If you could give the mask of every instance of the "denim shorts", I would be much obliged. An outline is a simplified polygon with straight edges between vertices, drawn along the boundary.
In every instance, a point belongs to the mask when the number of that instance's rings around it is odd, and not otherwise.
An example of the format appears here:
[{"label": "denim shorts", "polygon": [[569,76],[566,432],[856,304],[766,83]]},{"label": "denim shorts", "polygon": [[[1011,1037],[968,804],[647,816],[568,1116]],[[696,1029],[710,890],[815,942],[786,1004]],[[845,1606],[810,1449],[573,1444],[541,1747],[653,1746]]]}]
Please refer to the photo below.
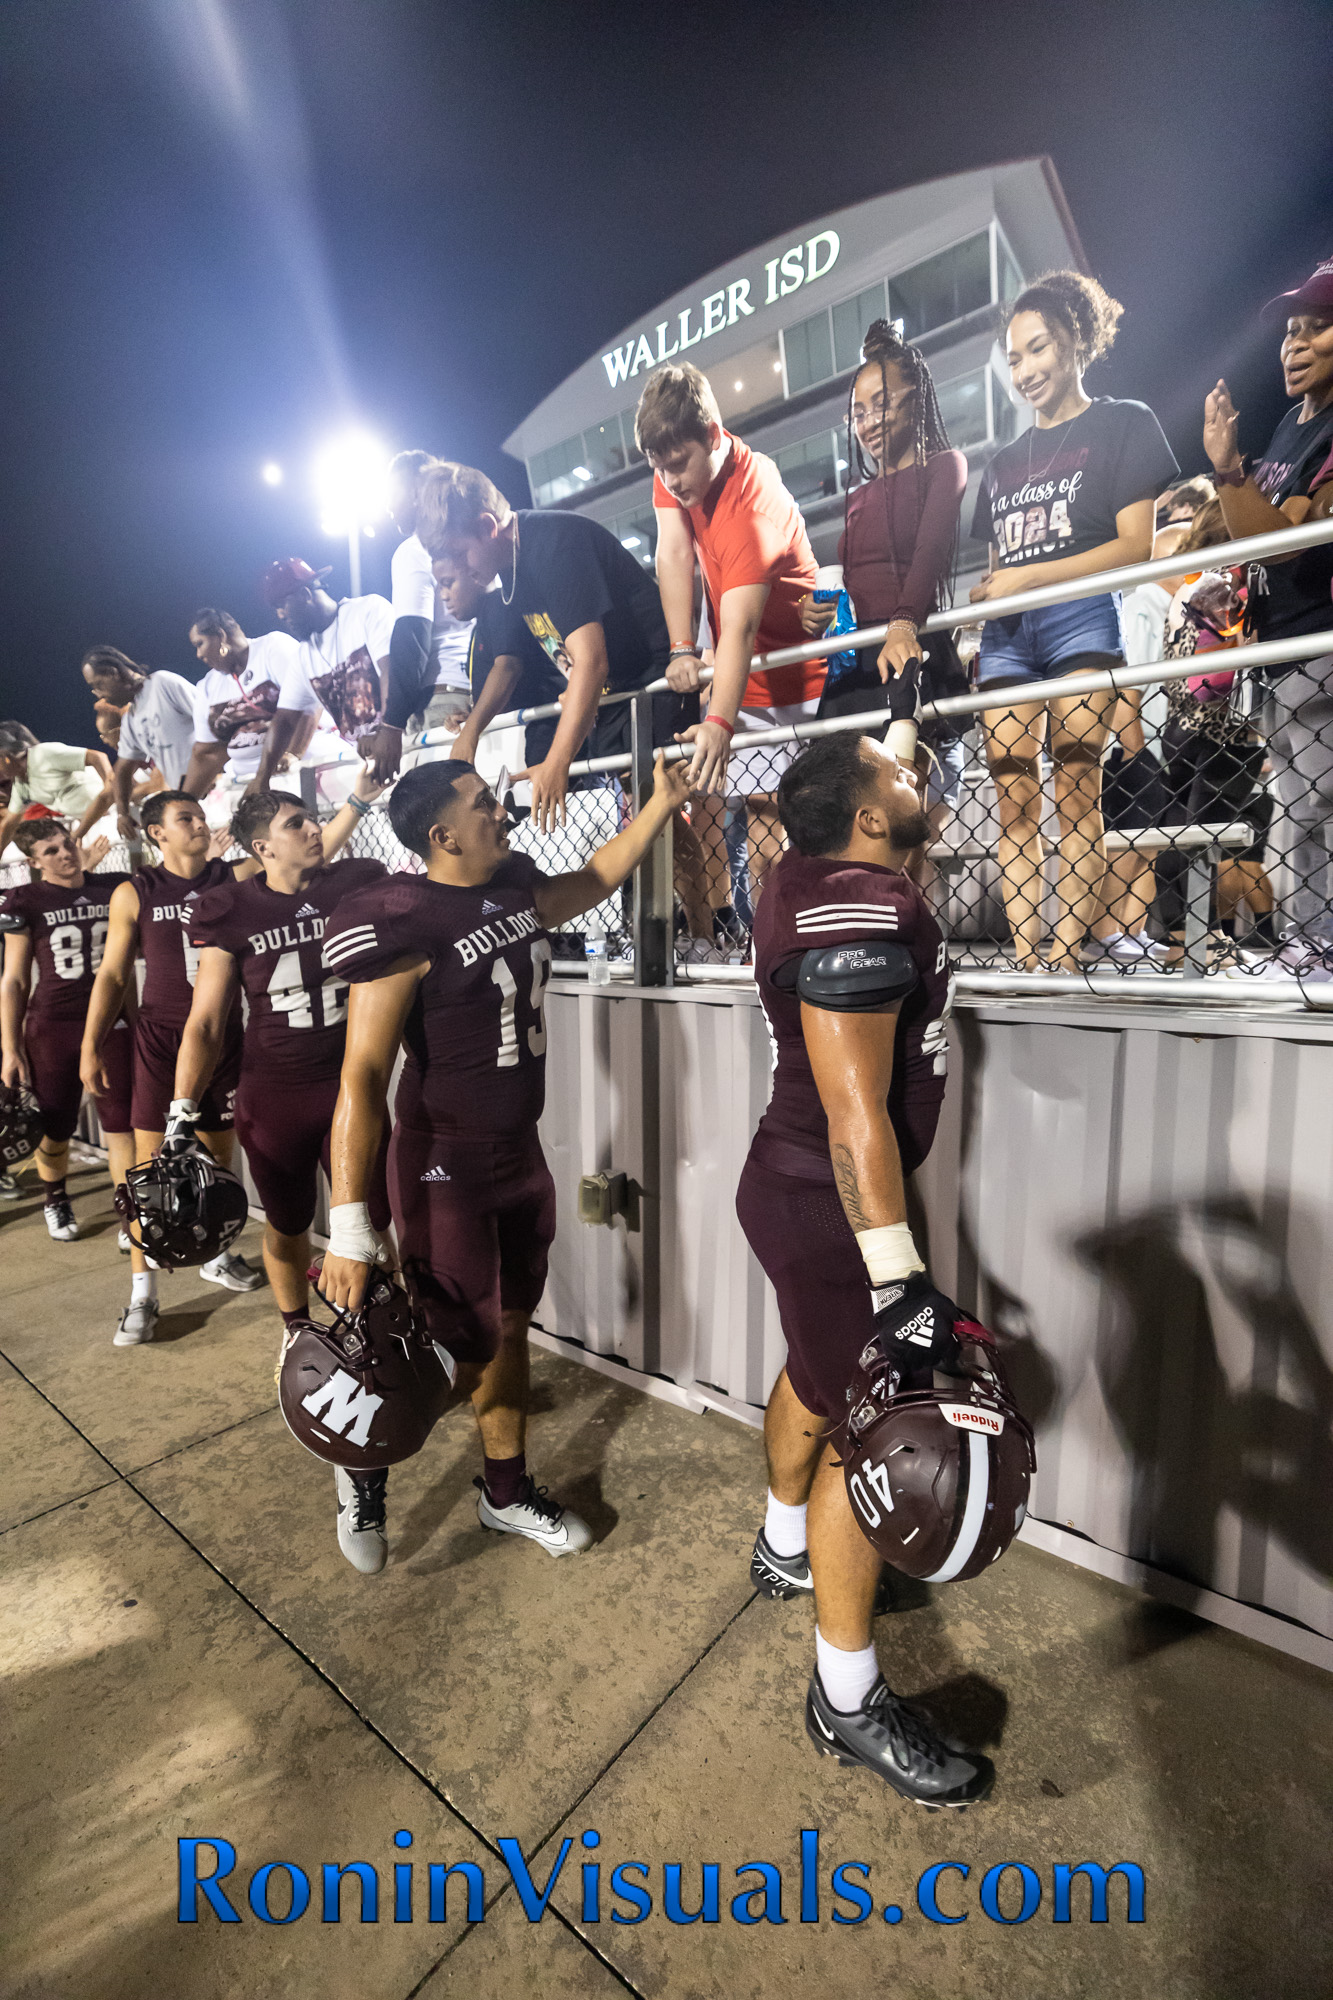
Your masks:
[{"label": "denim shorts", "polygon": [[1014,683],[1055,678],[1064,662],[1080,654],[1102,654],[1124,659],[1119,593],[1109,593],[988,621],[984,628],[977,668],[978,686],[1002,679]]}]

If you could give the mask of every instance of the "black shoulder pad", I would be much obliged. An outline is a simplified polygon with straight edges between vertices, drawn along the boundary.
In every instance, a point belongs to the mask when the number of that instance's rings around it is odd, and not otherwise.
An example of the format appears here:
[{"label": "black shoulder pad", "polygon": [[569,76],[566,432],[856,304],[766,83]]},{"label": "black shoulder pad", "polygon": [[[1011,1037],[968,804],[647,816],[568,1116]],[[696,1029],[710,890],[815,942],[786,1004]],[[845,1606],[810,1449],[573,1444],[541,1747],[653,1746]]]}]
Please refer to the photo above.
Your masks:
[{"label": "black shoulder pad", "polygon": [[830,1011],[865,1012],[887,1010],[909,995],[918,983],[918,973],[910,952],[898,942],[872,942],[824,947],[807,951],[801,959],[796,989],[802,1002]]}]

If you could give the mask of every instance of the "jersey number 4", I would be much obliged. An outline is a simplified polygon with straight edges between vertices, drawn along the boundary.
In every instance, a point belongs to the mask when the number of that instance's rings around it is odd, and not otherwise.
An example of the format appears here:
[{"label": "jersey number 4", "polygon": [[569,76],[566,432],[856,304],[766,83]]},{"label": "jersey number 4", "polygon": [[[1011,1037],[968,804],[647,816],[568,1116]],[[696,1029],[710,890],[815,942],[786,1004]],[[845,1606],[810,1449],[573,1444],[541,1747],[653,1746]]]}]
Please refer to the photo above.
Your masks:
[{"label": "jersey number 4", "polygon": [[[312,992],[303,984],[299,951],[283,953],[276,962],[267,989],[271,1007],[275,1013],[286,1014],[289,1025],[298,1028],[309,1028],[316,1025],[331,1027],[342,1022],[346,1015],[347,982],[329,977]],[[315,1018],[317,1002],[320,1015],[319,1023]]]},{"label": "jersey number 4", "polygon": [[[496,1067],[513,1067],[519,1063],[519,1052],[516,1013],[518,986],[514,974],[504,958],[497,958],[492,967],[492,980],[501,990],[500,1042]],[[535,1057],[544,1055],[546,1047],[546,1029],[544,1015],[544,1001],[552,954],[549,939],[541,938],[531,943],[532,982],[529,1002],[536,1021],[526,1029],[529,1053]]]}]

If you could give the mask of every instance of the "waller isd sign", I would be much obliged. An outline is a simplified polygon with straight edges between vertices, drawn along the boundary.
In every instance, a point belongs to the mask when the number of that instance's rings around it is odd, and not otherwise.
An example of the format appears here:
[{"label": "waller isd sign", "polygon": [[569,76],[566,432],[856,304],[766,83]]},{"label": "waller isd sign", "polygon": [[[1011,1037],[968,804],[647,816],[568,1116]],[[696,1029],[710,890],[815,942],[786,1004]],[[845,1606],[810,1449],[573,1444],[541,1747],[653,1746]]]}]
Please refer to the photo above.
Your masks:
[{"label": "waller isd sign", "polygon": [[[601,357],[613,387],[696,346],[757,309],[751,301],[752,280],[742,276],[679,313],[678,324],[669,343],[667,336],[673,322],[665,319],[654,327],[655,343],[644,333]],[[841,245],[837,232],[828,229],[768,260],[762,267],[762,304],[769,305],[828,275],[838,260]],[[700,322],[691,326],[697,311]]]}]

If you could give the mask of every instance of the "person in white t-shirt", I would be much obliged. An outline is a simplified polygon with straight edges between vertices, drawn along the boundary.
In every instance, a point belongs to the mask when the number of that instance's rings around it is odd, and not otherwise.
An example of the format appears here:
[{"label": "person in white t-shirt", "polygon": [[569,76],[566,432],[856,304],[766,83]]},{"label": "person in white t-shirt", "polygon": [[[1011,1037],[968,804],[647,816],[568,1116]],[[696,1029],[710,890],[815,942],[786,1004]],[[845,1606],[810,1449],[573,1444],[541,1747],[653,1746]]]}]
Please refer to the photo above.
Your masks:
[{"label": "person in white t-shirt", "polygon": [[[240,792],[250,786],[258,773],[268,730],[277,707],[283,681],[299,660],[299,643],[287,632],[273,631],[250,639],[230,613],[209,606],[196,613],[189,630],[189,641],[206,672],[195,690],[195,740],[184,789],[201,800],[222,777],[233,807]],[[288,764],[303,757],[314,739],[324,737],[331,756],[336,756],[342,744],[326,715],[304,717],[286,760]]]},{"label": "person in white t-shirt", "polygon": [[109,806],[112,794],[112,765],[104,752],[57,742],[38,742],[29,730],[14,722],[0,724],[0,782],[10,783],[8,808],[0,813],[0,855],[6,849],[27,806],[43,804],[69,822],[78,844]]},{"label": "person in white t-shirt", "polygon": [[89,649],[82,661],[83,678],[96,697],[123,710],[113,782],[118,828],[123,840],[137,839],[137,827],[131,811],[131,797],[139,769],[148,762],[161,772],[168,789],[180,789],[190,764],[194,740],[194,685],[179,674],[139,667],[117,648],[103,644]]},{"label": "person in white t-shirt", "polygon": [[456,733],[471,710],[469,654],[474,621],[455,618],[438,589],[429,554],[415,532],[420,472],[437,461],[423,450],[400,452],[390,464],[388,501],[390,516],[403,538],[394,552],[391,567],[392,606],[395,619],[390,648],[390,676],[383,723],[374,740],[362,748],[377,778],[388,782],[400,765],[403,729],[431,728]]},{"label": "person in white t-shirt", "polygon": [[273,772],[295,742],[303,717],[316,717],[322,707],[338,735],[361,753],[382,727],[389,676],[389,649],[395,614],[388,600],[376,593],[335,601],[322,586],[329,569],[316,570],[300,558],[292,557],[271,562],[261,581],[261,594],[298,643],[296,656],[285,675],[251,790],[268,788]]}]

